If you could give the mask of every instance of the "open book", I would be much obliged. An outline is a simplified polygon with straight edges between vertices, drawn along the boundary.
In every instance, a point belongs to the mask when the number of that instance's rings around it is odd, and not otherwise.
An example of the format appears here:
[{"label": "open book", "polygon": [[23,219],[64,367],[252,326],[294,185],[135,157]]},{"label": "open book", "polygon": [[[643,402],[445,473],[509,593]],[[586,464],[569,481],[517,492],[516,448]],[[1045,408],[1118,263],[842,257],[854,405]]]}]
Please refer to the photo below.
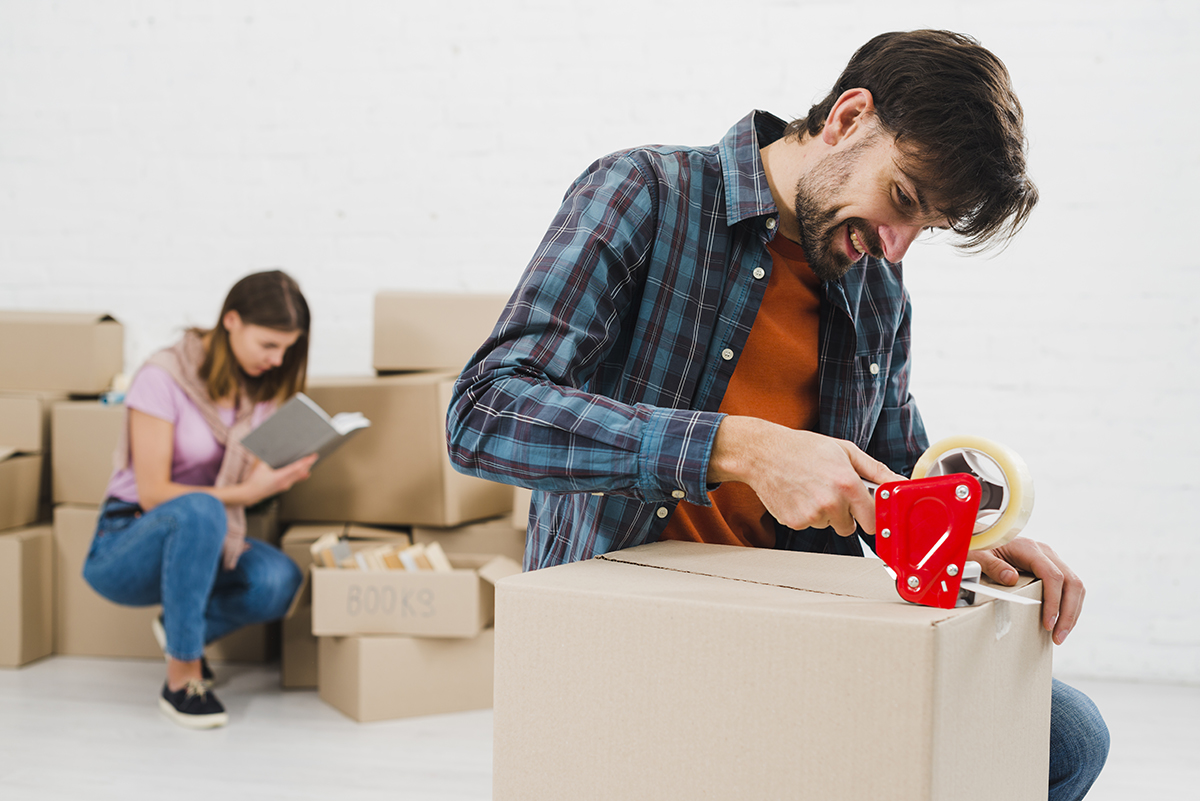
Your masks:
[{"label": "open book", "polygon": [[370,425],[370,421],[358,412],[340,413],[331,417],[304,393],[298,393],[242,440],[244,446],[273,468],[280,468],[312,453],[319,454],[318,462],[338,447],[357,431]]}]

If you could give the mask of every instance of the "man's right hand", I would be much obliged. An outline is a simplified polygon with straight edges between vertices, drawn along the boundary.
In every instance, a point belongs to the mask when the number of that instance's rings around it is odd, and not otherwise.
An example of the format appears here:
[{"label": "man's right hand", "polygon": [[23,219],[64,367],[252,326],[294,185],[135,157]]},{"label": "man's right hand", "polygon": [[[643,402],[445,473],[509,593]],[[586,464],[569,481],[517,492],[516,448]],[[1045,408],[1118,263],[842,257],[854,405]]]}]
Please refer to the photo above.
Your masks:
[{"label": "man's right hand", "polygon": [[730,416],[723,419],[718,429],[709,464],[708,477],[709,482],[742,481],[753,489],[776,520],[791,529],[832,527],[841,537],[852,536],[856,530],[856,523],[872,536],[875,532],[874,498],[863,484],[863,478],[879,484],[904,479],[851,443],[807,431],[798,431],[752,417]]}]

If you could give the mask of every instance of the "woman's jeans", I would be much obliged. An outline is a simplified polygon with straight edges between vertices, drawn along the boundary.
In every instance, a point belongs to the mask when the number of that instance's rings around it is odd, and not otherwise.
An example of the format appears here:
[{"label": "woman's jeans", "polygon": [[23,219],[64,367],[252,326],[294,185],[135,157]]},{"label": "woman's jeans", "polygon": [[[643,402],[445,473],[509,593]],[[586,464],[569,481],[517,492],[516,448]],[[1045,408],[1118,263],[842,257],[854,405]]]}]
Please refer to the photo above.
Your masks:
[{"label": "woman's jeans", "polygon": [[192,493],[175,498],[145,513],[138,505],[110,498],[105,501],[83,571],[84,578],[99,594],[120,605],[139,606],[162,604],[167,656],[184,662],[201,658],[205,645],[245,625],[282,618],[302,580],[302,574],[290,558],[269,544],[251,539],[233,571],[219,570],[227,525],[224,504],[207,493]]}]

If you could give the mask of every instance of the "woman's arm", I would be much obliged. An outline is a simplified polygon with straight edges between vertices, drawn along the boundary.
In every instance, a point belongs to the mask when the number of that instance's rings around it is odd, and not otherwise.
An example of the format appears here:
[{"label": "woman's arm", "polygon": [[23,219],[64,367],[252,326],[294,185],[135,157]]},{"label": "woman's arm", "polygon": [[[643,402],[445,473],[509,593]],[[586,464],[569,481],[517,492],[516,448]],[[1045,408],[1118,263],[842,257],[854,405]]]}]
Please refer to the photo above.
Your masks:
[{"label": "woman's arm", "polygon": [[222,487],[192,486],[175,483],[170,479],[174,445],[174,424],[133,408],[129,412],[130,454],[141,508],[148,510],[184,494],[202,492],[212,495],[228,506],[252,506],[262,500],[284,491],[307,476],[316,459],[315,453],[277,470],[261,462],[257,463],[247,480],[239,484]]}]

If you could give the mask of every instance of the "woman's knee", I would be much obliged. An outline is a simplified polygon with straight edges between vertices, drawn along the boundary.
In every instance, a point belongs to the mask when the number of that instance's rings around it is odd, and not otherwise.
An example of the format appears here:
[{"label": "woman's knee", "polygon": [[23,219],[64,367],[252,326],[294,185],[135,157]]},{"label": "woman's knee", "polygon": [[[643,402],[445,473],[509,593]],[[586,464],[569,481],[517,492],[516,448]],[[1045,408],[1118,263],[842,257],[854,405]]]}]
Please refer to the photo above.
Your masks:
[{"label": "woman's knee", "polygon": [[252,561],[253,567],[247,578],[255,593],[262,601],[269,620],[284,615],[303,580],[303,575],[292,559],[276,549],[257,542],[252,545],[258,553]]},{"label": "woman's knee", "polygon": [[190,535],[204,537],[223,542],[227,528],[227,518],[224,504],[212,495],[206,493],[196,492],[179,496],[163,504],[155,510],[163,515],[172,517],[177,527],[182,530],[187,530]]}]

